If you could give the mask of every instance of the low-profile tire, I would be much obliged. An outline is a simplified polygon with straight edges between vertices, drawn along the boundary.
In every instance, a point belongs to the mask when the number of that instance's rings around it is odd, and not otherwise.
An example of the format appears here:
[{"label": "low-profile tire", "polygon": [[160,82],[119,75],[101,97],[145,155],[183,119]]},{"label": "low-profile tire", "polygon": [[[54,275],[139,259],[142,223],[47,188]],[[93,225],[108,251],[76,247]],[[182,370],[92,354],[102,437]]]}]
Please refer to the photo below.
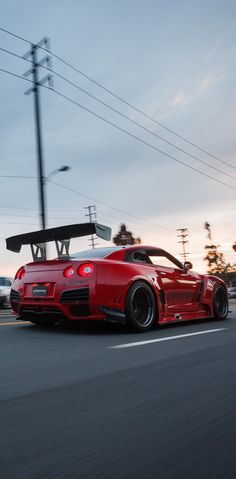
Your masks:
[{"label": "low-profile tire", "polygon": [[227,316],[229,308],[228,301],[228,295],[225,287],[221,285],[217,285],[215,289],[213,297],[213,310],[215,319],[220,320],[225,320]]},{"label": "low-profile tire", "polygon": [[132,284],[128,291],[126,299],[126,304],[125,311],[128,325],[133,331],[142,332],[146,331],[151,329],[154,324],[156,320],[157,313],[157,309],[155,297],[153,292],[149,285],[143,281],[139,280]]}]

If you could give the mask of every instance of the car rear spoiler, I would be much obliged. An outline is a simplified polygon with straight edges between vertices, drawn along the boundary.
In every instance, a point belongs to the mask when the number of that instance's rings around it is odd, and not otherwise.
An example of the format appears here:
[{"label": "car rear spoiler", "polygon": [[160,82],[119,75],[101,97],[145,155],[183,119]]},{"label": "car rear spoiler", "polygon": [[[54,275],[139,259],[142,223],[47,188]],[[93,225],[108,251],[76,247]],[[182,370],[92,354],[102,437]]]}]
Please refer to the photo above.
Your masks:
[{"label": "car rear spoiler", "polygon": [[111,228],[100,224],[91,222],[91,223],[76,224],[53,228],[31,232],[28,233],[10,237],[6,239],[6,246],[8,250],[19,253],[21,249],[22,245],[30,245],[34,262],[35,261],[42,261],[46,260],[46,243],[48,242],[55,241],[57,253],[59,259],[69,259],[69,246],[71,238],[80,237],[94,234],[103,239],[109,241],[111,237]]}]

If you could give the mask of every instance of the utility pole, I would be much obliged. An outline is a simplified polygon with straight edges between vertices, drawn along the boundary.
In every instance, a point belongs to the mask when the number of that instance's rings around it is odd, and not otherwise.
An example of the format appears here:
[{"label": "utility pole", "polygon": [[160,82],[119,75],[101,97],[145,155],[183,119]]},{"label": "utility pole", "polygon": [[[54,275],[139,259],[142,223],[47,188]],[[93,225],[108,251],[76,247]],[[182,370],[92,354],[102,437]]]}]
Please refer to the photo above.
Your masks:
[{"label": "utility pole", "polygon": [[[93,222],[93,216],[94,218],[95,223],[97,218],[96,213],[96,207],[95,205],[91,205],[84,208],[88,210],[88,214],[84,215],[89,217],[90,222]],[[91,235],[90,240],[91,241],[90,246],[93,248],[95,248],[96,244],[97,246],[98,244],[96,241],[95,243],[96,237],[95,235]]]},{"label": "utility pole", "polygon": [[181,233],[176,236],[181,238],[179,242],[178,240],[178,243],[181,243],[183,247],[183,252],[179,254],[182,256],[183,256],[184,262],[187,260],[187,255],[189,255],[190,254],[186,252],[186,248],[185,245],[189,242],[186,238],[189,236],[188,232],[188,228],[180,228],[176,230],[180,232]]},{"label": "utility pole", "polygon": [[38,69],[46,64],[46,68],[51,69],[51,58],[47,55],[38,62],[38,50],[43,44],[45,49],[49,50],[49,40],[45,38],[37,44],[32,44],[31,48],[24,56],[27,60],[29,57],[32,64],[32,69],[25,72],[24,76],[32,75],[33,87],[26,91],[25,94],[27,95],[33,92],[34,94],[35,125],[36,131],[36,145],[37,153],[38,173],[39,185],[40,207],[41,224],[43,231],[46,227],[45,198],[44,189],[45,183],[44,168],[43,161],[42,138],[41,118],[40,109],[40,100],[39,96],[40,92],[40,86],[46,82],[48,83],[49,87],[52,87],[52,76],[48,74],[40,80],[38,76]]}]

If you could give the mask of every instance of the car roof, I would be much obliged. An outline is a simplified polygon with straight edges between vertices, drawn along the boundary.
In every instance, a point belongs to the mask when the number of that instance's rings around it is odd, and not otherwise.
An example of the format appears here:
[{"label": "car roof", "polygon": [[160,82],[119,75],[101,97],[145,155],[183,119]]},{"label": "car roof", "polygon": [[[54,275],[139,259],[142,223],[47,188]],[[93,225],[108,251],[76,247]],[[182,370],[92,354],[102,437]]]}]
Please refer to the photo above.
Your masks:
[{"label": "car roof", "polygon": [[90,258],[106,258],[115,253],[119,252],[123,250],[125,254],[125,251],[146,250],[152,251],[157,250],[163,250],[160,248],[151,246],[147,246],[139,244],[134,244],[136,245],[126,245],[114,246],[97,248],[93,248],[79,252],[73,253],[70,255],[71,259]]},{"label": "car roof", "polygon": [[161,254],[165,255],[179,267],[182,268],[183,266],[181,262],[171,254],[161,248],[157,247],[144,245],[140,244],[134,245],[114,246],[99,248],[95,248],[76,253],[71,254],[70,258],[75,260],[86,259],[110,259],[123,261],[129,251],[132,256],[132,251],[140,251],[145,252],[149,255],[155,255],[157,251],[161,256]]},{"label": "car roof", "polygon": [[98,258],[105,258],[113,253],[121,250],[127,248],[124,246],[113,246],[109,247],[93,248],[86,250],[80,252],[72,253],[70,256],[71,259],[93,258],[95,259]]}]

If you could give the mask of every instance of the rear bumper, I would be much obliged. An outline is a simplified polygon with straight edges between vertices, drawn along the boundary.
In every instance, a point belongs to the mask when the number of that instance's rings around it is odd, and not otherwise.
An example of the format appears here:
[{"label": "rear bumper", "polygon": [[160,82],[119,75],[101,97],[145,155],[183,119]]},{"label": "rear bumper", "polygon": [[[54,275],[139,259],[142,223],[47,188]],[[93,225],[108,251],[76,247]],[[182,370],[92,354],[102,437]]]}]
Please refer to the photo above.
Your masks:
[{"label": "rear bumper", "polygon": [[42,321],[44,324],[48,322],[67,322],[90,321],[106,321],[114,323],[125,324],[126,322],[126,318],[124,312],[101,306],[100,310],[97,314],[91,313],[88,305],[66,305],[66,307],[59,304],[55,305],[43,304],[28,304],[20,303],[16,304],[12,304],[12,313],[21,321]]},{"label": "rear bumper", "polygon": [[101,311],[96,311],[87,304],[82,303],[78,304],[72,304],[50,303],[39,302],[41,303],[29,302],[11,302],[12,309],[14,314],[23,318],[28,318],[32,316],[40,318],[46,317],[50,318],[59,319],[63,318],[70,321],[87,320],[103,320],[106,315]]},{"label": "rear bumper", "polygon": [[34,284],[24,284],[24,290],[17,285],[12,288],[10,299],[13,312],[16,316],[29,320],[32,317],[44,320],[46,318],[55,320],[65,320],[73,322],[80,320],[104,321],[103,320],[115,321],[120,323],[125,322],[125,315],[122,309],[122,305],[114,302],[114,295],[107,294],[107,289],[98,287],[94,284],[83,283],[83,285],[62,289],[48,286],[48,295],[36,296],[32,297],[32,288]]},{"label": "rear bumper", "polygon": [[126,318],[124,312],[103,306],[95,307],[88,303],[69,303],[67,304],[43,302],[20,302],[12,301],[11,304],[13,314],[17,316],[22,320],[38,319],[42,319],[42,321],[53,320],[74,322],[82,320],[95,321],[108,321],[120,323],[126,323]]}]

